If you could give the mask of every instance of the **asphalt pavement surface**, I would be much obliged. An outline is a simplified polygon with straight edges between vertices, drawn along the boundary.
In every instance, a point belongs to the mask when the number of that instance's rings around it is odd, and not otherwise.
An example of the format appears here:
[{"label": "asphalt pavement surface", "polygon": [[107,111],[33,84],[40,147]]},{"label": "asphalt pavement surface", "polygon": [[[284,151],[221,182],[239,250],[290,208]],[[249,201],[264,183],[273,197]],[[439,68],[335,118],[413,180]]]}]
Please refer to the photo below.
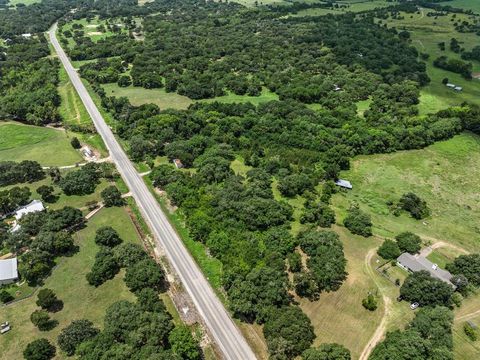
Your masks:
[{"label": "asphalt pavement surface", "polygon": [[204,322],[218,347],[226,359],[248,360],[256,358],[253,352],[240,331],[216,295],[214,291],[191,256],[178,235],[169,222],[157,201],[133,166],[129,159],[100,113],[70,61],[56,38],[56,23],[49,32],[50,40],[56,51],[70,79],[92,119],[97,130],[109,151],[111,158],[116,165],[118,170],[131,192],[142,214],[149,225],[158,243],[164,250],[170,262],[175,269],[184,287],[190,296]]}]

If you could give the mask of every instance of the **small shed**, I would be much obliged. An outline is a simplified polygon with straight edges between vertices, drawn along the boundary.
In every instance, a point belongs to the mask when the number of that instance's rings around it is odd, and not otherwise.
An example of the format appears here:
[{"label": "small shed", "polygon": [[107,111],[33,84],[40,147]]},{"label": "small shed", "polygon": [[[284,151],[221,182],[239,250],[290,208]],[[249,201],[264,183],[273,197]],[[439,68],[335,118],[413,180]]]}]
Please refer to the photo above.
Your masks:
[{"label": "small shed", "polygon": [[0,260],[0,285],[10,284],[16,282],[18,279],[17,258],[12,258],[10,259]]},{"label": "small shed", "polygon": [[456,87],[456,85],[451,83],[447,83],[446,86],[446,87],[451,88],[452,88],[452,89]]},{"label": "small shed", "polygon": [[456,86],[455,88],[454,86],[454,90],[460,92],[464,89],[463,88],[459,86]]},{"label": "small shed", "polygon": [[26,205],[18,209],[15,213],[15,217],[17,221],[21,219],[24,215],[45,210],[43,203],[39,200],[33,200],[33,201]]},{"label": "small shed", "polygon": [[342,187],[342,188],[351,189],[353,188],[352,183],[351,185],[350,181],[342,179],[338,179],[335,183],[336,185]]},{"label": "small shed", "polygon": [[185,168],[184,167],[184,166],[180,159],[174,159],[173,162],[177,169]]}]

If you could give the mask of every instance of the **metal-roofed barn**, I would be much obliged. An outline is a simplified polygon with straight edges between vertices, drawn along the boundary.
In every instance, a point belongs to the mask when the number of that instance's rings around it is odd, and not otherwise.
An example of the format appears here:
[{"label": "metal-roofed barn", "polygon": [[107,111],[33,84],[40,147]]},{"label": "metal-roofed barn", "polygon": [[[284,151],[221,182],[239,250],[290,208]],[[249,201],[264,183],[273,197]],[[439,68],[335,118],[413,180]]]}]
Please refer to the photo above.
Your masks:
[{"label": "metal-roofed barn", "polygon": [[342,179],[338,179],[335,183],[336,185],[347,189],[352,189],[353,187],[351,183],[347,180]]},{"label": "metal-roofed barn", "polygon": [[13,283],[18,280],[17,259],[18,258],[14,258],[10,259],[0,260],[0,285],[3,285]]},{"label": "metal-roofed barn", "polygon": [[20,208],[16,211],[15,216],[16,220],[20,220],[24,215],[31,213],[42,211],[45,209],[42,202],[39,200],[33,200],[33,201],[26,205]]}]

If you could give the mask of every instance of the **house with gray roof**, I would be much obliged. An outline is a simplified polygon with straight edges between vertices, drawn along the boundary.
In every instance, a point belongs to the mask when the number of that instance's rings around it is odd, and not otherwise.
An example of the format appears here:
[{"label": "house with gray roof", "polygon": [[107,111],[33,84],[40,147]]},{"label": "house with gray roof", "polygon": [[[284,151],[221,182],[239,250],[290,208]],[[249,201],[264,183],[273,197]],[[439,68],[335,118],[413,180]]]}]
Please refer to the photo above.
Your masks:
[{"label": "house with gray roof", "polygon": [[12,258],[10,259],[0,260],[0,285],[3,285],[13,283],[17,281],[18,279],[17,258]]},{"label": "house with gray roof", "polygon": [[402,253],[397,259],[397,264],[401,267],[410,272],[417,272],[423,270],[429,272],[431,276],[448,283],[452,285],[450,281],[452,277],[451,273],[438,267],[438,265],[431,262],[427,259],[425,257],[412,255],[408,253]]}]

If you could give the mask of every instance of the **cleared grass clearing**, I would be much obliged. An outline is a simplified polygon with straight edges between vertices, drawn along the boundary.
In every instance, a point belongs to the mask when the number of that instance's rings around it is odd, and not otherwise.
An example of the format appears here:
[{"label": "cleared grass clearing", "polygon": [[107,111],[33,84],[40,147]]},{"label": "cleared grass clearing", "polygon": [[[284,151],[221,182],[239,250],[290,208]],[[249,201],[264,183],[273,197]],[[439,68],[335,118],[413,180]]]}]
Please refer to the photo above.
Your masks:
[{"label": "cleared grass clearing", "polygon": [[[88,222],[87,227],[75,234],[75,239],[80,251],[68,258],[61,258],[50,276],[45,282],[45,287],[53,289],[64,303],[64,308],[51,316],[59,322],[58,326],[47,332],[40,332],[30,321],[29,316],[37,307],[35,303],[36,297],[34,296],[23,301],[4,307],[0,307],[0,320],[11,322],[12,330],[0,338],[0,359],[20,359],[26,344],[37,338],[45,337],[55,343],[59,332],[73,320],[86,318],[101,328],[106,308],[112,303],[122,299],[133,300],[134,296],[124,285],[122,272],[113,279],[96,288],[88,284],[85,277],[93,264],[98,247],[94,242],[95,230],[101,226],[108,225],[116,229],[125,242],[141,242],[132,222],[124,208],[104,208]],[[57,351],[56,359],[64,359],[67,357]]]},{"label": "cleared grass clearing", "polygon": [[32,126],[14,122],[0,122],[0,161],[14,160],[12,161],[33,160],[37,161],[43,166],[60,166],[71,165],[82,161],[81,154],[70,146],[70,136],[61,130]]},{"label": "cleared grass clearing", "polygon": [[8,2],[8,6],[13,7],[13,6],[17,6],[18,4],[31,5],[37,3],[38,3],[42,0],[9,0]]},{"label": "cleared grass clearing", "polygon": [[280,99],[279,98],[278,95],[264,88],[260,96],[237,95],[229,92],[227,95],[222,96],[211,99],[200,100],[199,102],[206,102],[208,103],[217,101],[224,103],[244,103],[249,102],[253,104],[253,105],[257,105],[261,103]]},{"label": "cleared grass clearing", "polygon": [[145,104],[152,103],[158,105],[162,109],[170,108],[177,109],[187,109],[189,105],[193,103],[193,101],[187,97],[174,93],[167,93],[164,88],[158,89],[147,89],[140,87],[135,87],[131,86],[123,88],[118,86],[116,83],[102,85],[105,91],[108,96],[127,97],[134,106],[139,106]]},{"label": "cleared grass clearing", "polygon": [[241,96],[229,93],[227,95],[210,99],[195,101],[185,96],[180,95],[176,93],[167,93],[164,88],[156,89],[145,89],[141,87],[137,87],[131,86],[123,88],[118,86],[116,83],[102,85],[108,96],[127,97],[134,106],[139,106],[145,104],[152,103],[158,105],[163,110],[169,108],[183,110],[181,109],[186,109],[192,104],[196,102],[206,102],[208,103],[216,101],[226,103],[241,103],[250,102],[255,105],[274,100],[278,100],[278,95],[267,90],[268,89],[263,89],[262,93],[259,97],[251,96]]},{"label": "cleared grass clearing", "polygon": [[[422,236],[424,240],[436,241],[441,240],[457,245],[471,251],[479,249],[480,239],[480,231],[478,223],[480,216],[480,201],[479,186],[480,170],[477,165],[480,160],[480,137],[470,133],[464,133],[449,140],[437,143],[422,150],[406,151],[388,154],[369,156],[359,156],[352,161],[351,170],[343,172],[341,177],[350,180],[353,185],[353,191],[342,192],[334,196],[333,201],[340,214],[344,214],[350,205],[356,201],[363,209],[372,215],[375,233],[381,236],[393,237],[403,231],[410,230]],[[396,217],[388,209],[387,201],[397,202],[402,194],[411,191],[425,199],[433,214],[423,221],[417,221],[406,214]]]},{"label": "cleared grass clearing", "polygon": [[89,129],[93,129],[93,124],[86,109],[72,84],[69,79],[64,68],[62,66],[59,73],[60,81],[58,87],[58,91],[61,98],[61,104],[59,108],[59,111],[62,117],[64,123],[67,127],[71,125],[84,127]]}]

